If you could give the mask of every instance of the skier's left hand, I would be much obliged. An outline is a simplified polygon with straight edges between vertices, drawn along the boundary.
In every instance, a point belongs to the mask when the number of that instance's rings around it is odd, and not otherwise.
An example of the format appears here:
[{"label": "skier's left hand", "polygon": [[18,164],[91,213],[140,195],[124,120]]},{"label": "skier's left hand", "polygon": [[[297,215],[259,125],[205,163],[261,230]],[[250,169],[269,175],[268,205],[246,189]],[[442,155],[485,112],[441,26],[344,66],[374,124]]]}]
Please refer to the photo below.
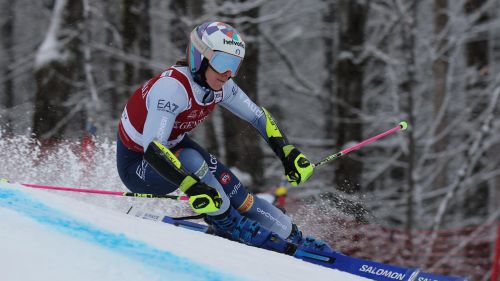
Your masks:
[{"label": "skier's left hand", "polygon": [[211,187],[206,184],[202,182],[198,182],[191,187],[185,192],[189,197],[189,203],[192,208],[196,213],[201,214],[212,213],[218,211],[222,205],[223,201],[220,195],[216,189]]},{"label": "skier's left hand", "polygon": [[285,174],[288,180],[292,186],[297,186],[302,183],[308,180],[313,173],[314,168],[313,166],[304,154],[303,154],[296,148],[292,145],[286,145],[283,149],[285,156],[283,162],[285,170]]}]

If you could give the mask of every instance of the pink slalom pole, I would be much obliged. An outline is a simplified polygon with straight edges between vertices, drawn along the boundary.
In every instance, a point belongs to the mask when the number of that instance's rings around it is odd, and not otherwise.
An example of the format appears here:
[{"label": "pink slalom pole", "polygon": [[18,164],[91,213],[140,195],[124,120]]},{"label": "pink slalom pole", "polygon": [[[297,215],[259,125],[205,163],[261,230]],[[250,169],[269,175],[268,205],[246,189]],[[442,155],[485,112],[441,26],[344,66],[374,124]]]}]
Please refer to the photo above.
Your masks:
[{"label": "pink slalom pole", "polygon": [[386,131],[368,139],[361,142],[343,150],[327,157],[323,159],[323,160],[315,164],[312,166],[316,167],[323,164],[347,154],[352,151],[356,150],[363,146],[381,138],[388,135],[400,130],[406,130],[408,126],[407,122],[403,121],[401,121],[398,125]]},{"label": "pink slalom pole", "polygon": [[102,190],[90,189],[76,188],[72,187],[52,186],[34,184],[20,183],[23,186],[34,188],[51,190],[66,191],[73,192],[90,193],[106,195],[125,196],[131,197],[146,198],[162,198],[178,200],[185,201],[189,200],[189,197],[185,196],[165,195],[160,195],[140,193],[113,191]]},{"label": "pink slalom pole", "polygon": [[340,152],[344,155],[365,145],[381,138],[390,134],[391,134],[396,131],[401,130],[401,126],[399,125],[387,131],[368,139],[361,142],[343,150]]},{"label": "pink slalom pole", "polygon": [[57,190],[62,191],[80,192],[83,193],[93,193],[98,194],[113,195],[122,196],[124,192],[114,191],[101,190],[87,189],[69,187],[51,186],[40,185],[36,184],[32,184],[22,183],[23,187],[24,186],[41,189]]}]

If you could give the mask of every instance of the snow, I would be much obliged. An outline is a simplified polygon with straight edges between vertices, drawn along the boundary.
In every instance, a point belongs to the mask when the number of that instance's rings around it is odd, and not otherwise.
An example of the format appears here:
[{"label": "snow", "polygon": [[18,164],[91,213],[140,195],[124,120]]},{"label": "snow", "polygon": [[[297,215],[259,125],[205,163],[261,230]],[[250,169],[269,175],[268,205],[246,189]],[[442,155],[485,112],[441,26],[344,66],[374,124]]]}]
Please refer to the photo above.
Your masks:
[{"label": "snow", "polygon": [[4,269],[1,274],[1,281],[60,280],[95,280],[146,281],[165,280],[287,280],[369,280],[364,278],[304,262],[288,256],[232,242],[215,236],[211,236],[162,223],[145,220],[63,196],[55,192],[31,189],[15,184],[0,183],[0,220],[2,224],[0,232],[0,263]]},{"label": "snow", "polygon": [[62,42],[58,38],[60,31],[61,33],[62,25],[61,27],[64,8],[67,4],[67,0],[57,0],[55,4],[53,16],[51,22],[44,40],[38,49],[36,54],[35,61],[35,69],[39,69],[54,61],[60,61],[64,59],[64,55],[61,53],[61,46]]}]

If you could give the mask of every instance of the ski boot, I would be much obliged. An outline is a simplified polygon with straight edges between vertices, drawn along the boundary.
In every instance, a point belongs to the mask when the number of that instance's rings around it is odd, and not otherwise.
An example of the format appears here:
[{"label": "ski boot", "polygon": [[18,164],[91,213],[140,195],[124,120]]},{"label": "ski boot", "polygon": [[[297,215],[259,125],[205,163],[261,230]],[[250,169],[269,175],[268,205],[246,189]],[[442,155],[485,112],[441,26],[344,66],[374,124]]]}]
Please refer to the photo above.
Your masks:
[{"label": "ski boot", "polygon": [[259,223],[241,215],[238,211],[231,207],[230,207],[228,211],[220,215],[214,216],[208,216],[204,219],[209,225],[213,226],[214,234],[228,239],[234,241],[257,247],[290,255],[294,254],[297,247],[296,245],[279,237],[276,233],[270,231],[260,225]]},{"label": "ski boot", "polygon": [[296,224],[292,224],[292,230],[290,236],[286,240],[289,242],[294,244],[298,246],[298,249],[307,250],[311,250],[328,253],[332,253],[333,249],[325,242],[316,238],[312,237],[303,237],[302,232],[298,228]]}]

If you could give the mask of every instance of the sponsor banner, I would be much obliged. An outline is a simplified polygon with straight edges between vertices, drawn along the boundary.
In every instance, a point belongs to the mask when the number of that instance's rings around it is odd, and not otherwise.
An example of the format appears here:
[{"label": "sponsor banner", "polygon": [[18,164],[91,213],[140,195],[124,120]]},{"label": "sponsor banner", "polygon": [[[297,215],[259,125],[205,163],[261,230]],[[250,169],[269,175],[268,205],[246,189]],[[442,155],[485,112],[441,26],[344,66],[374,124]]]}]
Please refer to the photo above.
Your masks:
[{"label": "sponsor banner", "polygon": [[429,273],[421,272],[420,272],[414,280],[417,281],[467,281],[467,279],[458,277],[453,277],[438,275]]},{"label": "sponsor banner", "polygon": [[389,281],[393,280],[408,281],[467,281],[467,279],[462,278],[445,276],[422,272],[418,269],[407,268],[396,266],[370,261],[360,259],[347,256],[337,253],[335,253],[335,261],[337,269],[348,272],[377,281]]}]

